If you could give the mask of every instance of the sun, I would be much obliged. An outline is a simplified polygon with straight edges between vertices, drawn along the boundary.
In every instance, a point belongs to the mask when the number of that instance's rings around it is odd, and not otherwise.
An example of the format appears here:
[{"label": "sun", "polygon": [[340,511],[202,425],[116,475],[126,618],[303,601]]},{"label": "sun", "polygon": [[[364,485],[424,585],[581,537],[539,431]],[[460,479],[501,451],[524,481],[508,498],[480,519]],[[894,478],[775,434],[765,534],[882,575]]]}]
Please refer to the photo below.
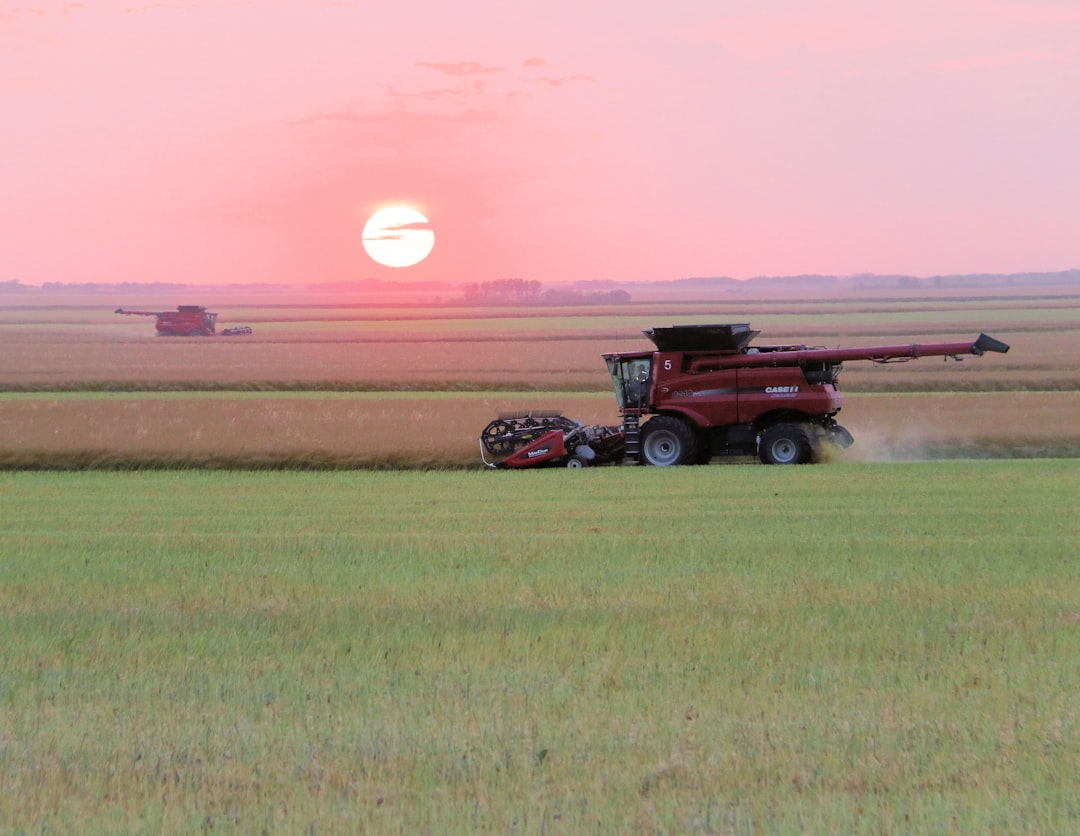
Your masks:
[{"label": "sun", "polygon": [[427,218],[417,210],[406,206],[394,206],[381,209],[374,213],[365,224],[362,236],[362,243],[369,256],[375,261],[383,265],[393,267],[407,267],[419,263],[428,256],[434,246],[434,233]]}]

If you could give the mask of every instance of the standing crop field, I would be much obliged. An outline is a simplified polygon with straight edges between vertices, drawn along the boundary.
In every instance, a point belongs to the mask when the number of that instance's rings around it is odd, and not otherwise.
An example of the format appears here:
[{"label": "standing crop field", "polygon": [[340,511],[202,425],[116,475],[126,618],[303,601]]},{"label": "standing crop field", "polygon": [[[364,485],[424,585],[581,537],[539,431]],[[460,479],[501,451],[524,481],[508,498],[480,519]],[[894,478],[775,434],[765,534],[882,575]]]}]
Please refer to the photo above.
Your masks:
[{"label": "standing crop field", "polygon": [[1069,460],[770,467],[618,468],[567,471],[419,473],[171,472],[0,473],[0,820],[15,831],[564,832],[1076,832],[1080,819],[1074,776],[1080,773],[1080,569],[1075,559],[1080,474]]},{"label": "standing crop field", "polygon": [[[100,468],[179,467],[428,469],[482,467],[478,446],[479,431],[499,413],[537,409],[560,411],[586,424],[617,425],[620,420],[611,395],[574,392],[340,392],[140,392],[132,393],[40,393],[0,394],[0,468]],[[840,418],[857,435],[853,447],[836,455],[839,461],[919,459],[923,458],[1080,456],[1080,391],[1008,392],[873,394],[849,394]]]}]

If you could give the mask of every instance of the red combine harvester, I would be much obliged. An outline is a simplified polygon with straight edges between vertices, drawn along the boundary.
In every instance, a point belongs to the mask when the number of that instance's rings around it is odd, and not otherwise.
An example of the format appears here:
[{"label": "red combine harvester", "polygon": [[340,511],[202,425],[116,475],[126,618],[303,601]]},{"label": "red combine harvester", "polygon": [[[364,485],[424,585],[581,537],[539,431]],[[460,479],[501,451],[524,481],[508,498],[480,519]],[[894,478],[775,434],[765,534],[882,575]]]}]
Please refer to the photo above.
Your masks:
[{"label": "red combine harvester", "polygon": [[[146,316],[156,317],[155,327],[159,336],[212,336],[217,334],[216,327],[217,313],[208,312],[205,306],[181,305],[174,311],[154,312],[126,310],[122,308],[116,309],[115,314]],[[223,329],[222,335],[231,336],[252,334],[251,328],[246,325]]]},{"label": "red combine harvester", "polygon": [[[645,333],[657,350],[604,354],[622,419],[621,427],[584,427],[561,416],[530,419],[538,426],[523,427],[500,419],[490,423],[481,436],[482,458],[490,467],[525,467],[556,464],[574,466],[626,458],[636,463],[665,466],[708,462],[715,455],[756,455],[766,464],[797,464],[819,461],[826,446],[850,447],[853,436],[835,420],[843,402],[837,383],[843,361],[866,360],[880,364],[928,356],[962,359],[963,355],[980,356],[987,352],[1007,353],[1010,346],[983,333],[973,341],[841,349],[812,348],[804,345],[749,346],[758,333],[745,323],[649,329]],[[578,455],[577,437],[589,438],[591,434],[605,438],[605,454]],[[556,434],[563,435],[561,452]],[[488,462],[484,449],[496,459]]]}]

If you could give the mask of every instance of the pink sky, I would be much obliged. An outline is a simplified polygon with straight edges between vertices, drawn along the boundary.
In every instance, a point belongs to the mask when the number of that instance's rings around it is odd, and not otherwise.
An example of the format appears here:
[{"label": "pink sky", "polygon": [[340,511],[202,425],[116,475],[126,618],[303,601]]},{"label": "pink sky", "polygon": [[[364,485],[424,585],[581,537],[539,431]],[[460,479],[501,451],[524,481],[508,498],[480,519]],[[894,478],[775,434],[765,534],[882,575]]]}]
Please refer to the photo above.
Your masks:
[{"label": "pink sky", "polygon": [[[0,1],[0,281],[320,282],[364,279],[482,281],[518,276],[543,282],[858,272],[915,274],[1061,270],[1080,267],[1080,4],[1073,0],[819,0],[669,0],[350,2],[346,0],[90,0],[70,2]],[[378,207],[401,202],[424,211],[436,232],[435,250],[417,267],[393,269],[371,262],[360,243],[364,222]]]}]

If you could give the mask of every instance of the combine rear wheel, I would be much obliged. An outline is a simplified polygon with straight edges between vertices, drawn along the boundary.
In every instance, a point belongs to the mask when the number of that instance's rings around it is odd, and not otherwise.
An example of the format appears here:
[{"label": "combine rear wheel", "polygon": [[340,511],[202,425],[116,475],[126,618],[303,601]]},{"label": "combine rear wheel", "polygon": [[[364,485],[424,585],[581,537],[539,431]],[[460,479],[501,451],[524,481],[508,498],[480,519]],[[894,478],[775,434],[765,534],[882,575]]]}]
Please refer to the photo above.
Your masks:
[{"label": "combine rear wheel", "polygon": [[695,430],[679,417],[661,415],[651,419],[641,427],[641,459],[646,464],[657,466],[667,466],[692,463],[697,455],[697,436]]},{"label": "combine rear wheel", "polygon": [[809,463],[812,458],[812,448],[808,435],[803,427],[793,424],[778,424],[768,428],[762,433],[759,446],[759,458],[765,464],[785,465]]}]

